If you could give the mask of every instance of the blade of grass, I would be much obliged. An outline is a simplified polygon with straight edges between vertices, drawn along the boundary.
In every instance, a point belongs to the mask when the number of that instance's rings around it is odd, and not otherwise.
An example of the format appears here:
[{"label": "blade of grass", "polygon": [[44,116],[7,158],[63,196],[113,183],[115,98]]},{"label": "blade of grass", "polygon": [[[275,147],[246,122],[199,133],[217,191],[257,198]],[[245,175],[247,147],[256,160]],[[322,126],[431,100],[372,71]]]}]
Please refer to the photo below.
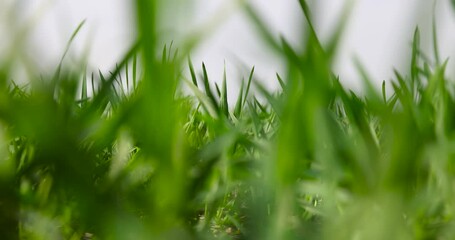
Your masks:
[{"label": "blade of grass", "polygon": [[212,102],[212,103],[217,110],[218,112],[219,107],[216,100],[215,96],[214,96],[210,87],[209,78],[207,72],[206,67],[204,63],[202,63],[203,75],[204,85],[206,94]]},{"label": "blade of grass", "polygon": [[[216,82],[215,85],[215,87],[218,98],[221,98],[221,91],[219,86]],[[219,104],[218,106],[220,106]]]},{"label": "blade of grass", "polygon": [[198,84],[197,79],[193,65],[190,57],[188,57],[188,64],[190,72],[191,78],[192,81],[195,86],[198,87]]},{"label": "blade of grass", "polygon": [[412,47],[411,67],[411,76],[413,81],[415,82],[418,76],[418,65],[420,46],[420,31],[418,27],[415,28]]},{"label": "blade of grass", "polygon": [[[82,81],[81,94],[80,100],[86,101],[86,100],[88,97],[87,80],[87,74],[85,70]],[[81,105],[83,106],[86,104],[84,103]]]},{"label": "blade of grass", "polygon": [[229,117],[229,109],[227,95],[227,79],[226,68],[226,64],[224,64],[223,79],[222,87],[221,91],[220,102],[220,109],[224,114],[227,117]]},{"label": "blade of grass", "polygon": [[376,100],[380,99],[375,88],[372,83],[374,83],[373,82],[367,71],[361,62],[358,58],[354,58],[354,63],[359,74],[360,74],[364,88],[365,88],[366,94],[368,96],[372,99],[369,100]]},{"label": "blade of grass", "polygon": [[130,61],[127,61],[125,65],[125,69],[126,81],[126,91],[129,92],[130,90],[130,82],[129,77],[130,79],[129,72],[129,67],[128,62]]},{"label": "blade of grass", "polygon": [[436,7],[437,1],[434,1],[433,8],[432,27],[432,33],[433,47],[433,51],[436,64],[436,65],[440,65],[440,60],[438,42],[437,30],[436,17]]},{"label": "blade of grass", "polygon": [[133,87],[135,91],[137,87],[137,57],[135,54],[133,57],[133,64],[132,69],[133,67],[132,71],[134,72],[132,72],[133,76]]},{"label": "blade of grass", "polygon": [[247,15],[254,25],[258,31],[264,41],[274,50],[278,52],[281,52],[280,47],[278,43],[273,35],[270,31],[266,24],[264,22],[259,16],[258,14],[251,5],[247,4],[246,3],[245,8]]},{"label": "blade of grass", "polygon": [[163,63],[167,62],[168,58],[167,57],[167,48],[166,43],[163,48],[162,55],[162,61]]},{"label": "blade of grass", "polygon": [[347,0],[349,1],[346,1],[343,7],[342,13],[337,22],[334,33],[331,36],[328,41],[327,47],[326,48],[327,58],[331,60],[332,61],[333,60],[337,50],[343,34],[344,33],[347,26],[347,24],[352,12],[354,1],[353,1]]},{"label": "blade of grass", "polygon": [[57,71],[60,72],[63,61],[65,58],[74,40],[82,28],[85,24],[86,20],[85,19],[80,23],[78,25],[72,34],[66,46],[63,54],[59,62]]},{"label": "blade of grass", "polygon": [[[137,41],[129,50],[125,55],[122,60],[112,72],[111,76],[107,79],[104,78],[104,75],[101,79],[101,84],[99,90],[95,96],[94,94],[93,101],[91,105],[91,107],[86,111],[91,112],[96,112],[96,109],[103,109],[106,107],[107,101],[106,103],[106,98],[109,94],[111,88],[114,81],[115,76],[119,74],[128,61],[134,56],[138,50],[140,45],[140,41]],[[101,71],[100,74],[102,75]],[[134,74],[135,70],[133,73]]]},{"label": "blade of grass", "polygon": [[386,84],[384,80],[382,83],[382,95],[384,103],[387,103],[386,92]]},{"label": "blade of grass", "polygon": [[313,22],[311,18],[310,10],[305,0],[299,0],[299,3],[304,14],[306,20],[309,27],[310,33],[310,41],[313,41],[314,39],[315,45],[315,46],[319,52],[324,52],[321,42],[320,42],[317,34],[314,27]]},{"label": "blade of grass", "polygon": [[218,116],[216,108],[214,107],[212,102],[211,99],[192,83],[188,80],[184,78],[183,80],[189,87],[193,92],[202,104],[202,106],[206,111],[209,115],[215,119],[217,119],[217,115]]},{"label": "blade of grass", "polygon": [[276,72],[276,76],[282,90],[285,91],[286,91],[286,86],[283,80],[279,74],[277,73]]},{"label": "blade of grass", "polygon": [[255,66],[253,66],[250,72],[247,84],[246,90],[244,94],[243,106],[244,104],[245,106],[247,99],[250,89],[251,84],[253,77],[255,69]]},{"label": "blade of grass", "polygon": [[238,96],[235,106],[234,111],[234,116],[237,118],[239,118],[242,112],[243,106],[243,101],[244,83],[244,79],[242,79],[241,84],[240,90]]}]

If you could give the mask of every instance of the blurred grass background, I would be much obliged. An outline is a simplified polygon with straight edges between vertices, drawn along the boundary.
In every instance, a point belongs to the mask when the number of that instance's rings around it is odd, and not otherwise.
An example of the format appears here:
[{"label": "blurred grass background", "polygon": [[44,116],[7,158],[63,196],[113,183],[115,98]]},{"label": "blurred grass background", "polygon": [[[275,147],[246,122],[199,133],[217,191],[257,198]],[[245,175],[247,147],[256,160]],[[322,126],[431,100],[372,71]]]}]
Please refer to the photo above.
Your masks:
[{"label": "blurred grass background", "polygon": [[[15,16],[8,21],[0,21],[0,33],[9,35],[18,29],[13,26],[25,23],[32,15],[40,15],[34,20],[27,44],[24,48],[34,60],[34,65],[48,70],[57,64],[64,49],[68,37],[80,22],[86,18],[86,25],[80,32],[72,45],[69,56],[73,56],[77,59],[83,57],[87,58],[89,72],[100,70],[106,72],[112,69],[135,38],[134,18],[131,1],[119,0],[78,1],[58,0],[13,1],[3,0],[0,7],[5,12],[2,17]],[[404,0],[400,1],[384,0],[380,2],[368,0],[356,0],[350,15],[350,19],[335,60],[334,69],[340,76],[343,83],[358,91],[361,81],[352,60],[355,56],[361,60],[378,86],[382,80],[389,81],[393,76],[393,69],[405,70],[410,52],[410,39],[417,24],[422,31],[421,48],[428,52],[431,48],[431,21],[434,11],[438,26],[439,47],[450,57],[455,51],[451,43],[455,35],[452,30],[455,26],[449,0],[440,0],[433,12],[433,1],[424,1]],[[235,78],[248,74],[248,69],[241,68],[239,61],[256,66],[256,76],[270,89],[276,89],[275,72],[283,72],[285,63],[276,55],[267,50],[255,33],[254,28],[245,15],[233,6],[236,1],[222,0],[194,0],[192,1],[172,1],[161,13],[171,19],[160,34],[165,40],[162,45],[171,41],[181,46],[182,37],[189,33],[199,33],[201,29],[211,25],[215,25],[196,48],[192,50],[191,57],[195,63],[205,62],[213,81],[221,83],[224,62],[226,62],[228,74]],[[268,0],[265,5],[261,0],[248,0],[264,20],[276,37],[283,35],[294,45],[300,45],[304,18],[299,10],[298,2],[293,0]],[[317,33],[323,42],[331,33],[342,11],[344,1],[319,0],[310,2]],[[230,97],[235,98],[240,86],[239,81],[230,81]],[[452,64],[448,64],[448,74],[453,75]],[[403,53],[398,58],[395,53],[399,51]],[[50,50],[47,45],[53,46]]]},{"label": "blurred grass background", "polygon": [[[240,89],[234,99],[227,97],[232,77],[225,68],[220,82],[214,82],[204,63],[192,62],[189,54],[205,35],[204,29],[180,44],[171,43],[160,31],[171,21],[162,12],[171,11],[174,2],[135,0],[134,11],[137,37],[111,71],[89,71],[85,57],[69,59],[67,55],[85,22],[76,27],[59,62],[52,70],[43,71],[30,60],[22,41],[30,30],[25,28],[10,36],[15,47],[2,57],[0,75],[0,235],[5,239],[454,239],[454,116],[455,96],[453,81],[446,73],[448,61],[444,52],[440,51],[437,31],[430,35],[432,46],[430,51],[422,49],[422,33],[417,27],[409,38],[411,43],[406,70],[394,72],[394,81],[384,82],[379,90],[360,60],[355,61],[357,71],[362,81],[362,94],[344,88],[333,66],[348,17],[341,17],[336,28],[322,41],[317,33],[312,9],[304,0],[296,1],[305,21],[303,38],[299,45],[275,34],[254,7],[247,2],[238,2],[265,46],[285,63],[283,71],[276,74],[277,91],[270,91],[259,81],[251,62],[247,73],[239,79]],[[16,74],[18,61],[26,67]]]}]

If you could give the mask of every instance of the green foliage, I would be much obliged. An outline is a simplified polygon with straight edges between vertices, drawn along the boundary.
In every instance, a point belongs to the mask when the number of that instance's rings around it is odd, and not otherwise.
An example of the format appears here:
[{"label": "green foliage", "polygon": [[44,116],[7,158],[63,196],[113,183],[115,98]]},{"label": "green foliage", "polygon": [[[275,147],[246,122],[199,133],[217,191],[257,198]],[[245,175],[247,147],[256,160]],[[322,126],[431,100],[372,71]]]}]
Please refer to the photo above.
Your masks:
[{"label": "green foliage", "polygon": [[[281,89],[269,92],[255,79],[253,67],[242,83],[235,105],[230,105],[227,96],[229,79],[225,69],[221,88],[210,80],[205,64],[199,73],[188,59],[190,81],[181,73],[186,66],[171,45],[164,47],[160,55],[157,12],[162,5],[154,1],[136,0],[138,39],[111,73],[87,74],[85,70],[69,71],[63,62],[67,49],[54,75],[45,77],[37,73],[24,88],[11,79],[13,70],[9,66],[0,68],[0,229],[3,239],[340,239],[451,239],[455,237],[454,201],[455,161],[455,85],[445,76],[447,61],[441,62],[434,30],[434,62],[425,57],[420,47],[420,30],[416,28],[413,40],[409,73],[395,72],[395,80],[391,82],[392,92],[386,92],[386,81],[379,93],[361,63],[357,61],[359,73],[363,80],[364,91],[361,95],[345,89],[331,69],[349,7],[326,45],[316,35],[309,8],[304,0],[299,1],[307,23],[306,38],[300,51],[283,38],[278,41],[251,6],[245,6],[246,12],[269,47],[287,62],[287,72],[276,76]],[[193,93],[189,95],[180,89],[184,83]],[[82,27],[83,22],[70,38],[69,45]]]}]

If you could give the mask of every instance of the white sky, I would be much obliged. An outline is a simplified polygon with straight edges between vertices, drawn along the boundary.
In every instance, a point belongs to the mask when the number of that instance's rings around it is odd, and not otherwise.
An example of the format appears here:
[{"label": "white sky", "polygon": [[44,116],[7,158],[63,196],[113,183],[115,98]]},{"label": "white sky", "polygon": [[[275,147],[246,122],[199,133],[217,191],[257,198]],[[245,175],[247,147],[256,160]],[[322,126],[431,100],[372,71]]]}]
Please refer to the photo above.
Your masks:
[{"label": "white sky", "polygon": [[[134,39],[134,34],[131,0],[0,0],[0,33],[3,40],[0,44],[0,53],[6,52],[14,40],[7,41],[9,32],[22,22],[28,22],[34,14],[38,16],[31,21],[35,26],[30,38],[28,52],[37,57],[37,64],[43,68],[55,65],[62,53],[65,45],[72,32],[81,21],[86,19],[86,24],[73,45],[72,53],[79,57],[90,46],[89,62],[92,67],[104,71],[111,69],[120,58]],[[358,88],[358,77],[352,63],[353,56],[357,56],[378,83],[392,78],[392,67],[405,70],[410,50],[410,44],[415,26],[420,25],[424,49],[430,54],[431,24],[433,0],[357,0],[344,36],[335,68],[341,77],[342,81],[354,88]],[[238,59],[249,67],[255,65],[259,77],[270,86],[275,86],[274,72],[282,70],[280,62],[273,54],[264,52],[264,45],[257,37],[252,25],[248,23],[243,13],[233,10],[229,16],[192,54],[194,64],[199,68],[201,61],[205,61],[210,75],[216,80],[221,79],[223,66],[225,61],[232,79],[229,83],[235,90],[238,83],[237,78]],[[294,44],[298,45],[300,32],[297,27],[303,20],[297,0],[252,0],[253,5],[278,36],[282,34]],[[233,0],[195,0],[195,4],[191,6],[187,4],[176,6],[168,15],[179,20],[173,28],[185,32],[192,31],[205,24],[216,22]],[[436,11],[442,58],[453,56],[455,52],[455,12],[451,8],[448,0],[439,0]],[[324,40],[331,31],[345,0],[318,0],[316,4],[312,4],[317,30]]]}]

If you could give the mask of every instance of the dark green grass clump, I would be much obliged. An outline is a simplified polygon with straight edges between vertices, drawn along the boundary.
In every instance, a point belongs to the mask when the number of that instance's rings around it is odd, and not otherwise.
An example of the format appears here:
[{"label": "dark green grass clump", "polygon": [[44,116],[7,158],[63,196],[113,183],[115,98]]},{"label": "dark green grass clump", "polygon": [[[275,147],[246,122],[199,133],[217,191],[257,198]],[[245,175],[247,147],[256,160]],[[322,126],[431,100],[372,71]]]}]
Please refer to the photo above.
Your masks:
[{"label": "dark green grass clump", "polygon": [[[284,39],[277,41],[252,8],[246,6],[246,11],[266,42],[287,62],[287,72],[276,76],[281,88],[272,94],[254,80],[254,67],[241,84],[241,89],[234,104],[229,106],[226,74],[221,86],[213,85],[203,64],[199,75],[190,60],[188,80],[182,72],[187,59],[168,47],[158,54],[155,16],[158,6],[154,1],[137,0],[137,13],[139,40],[110,74],[99,73],[88,78],[85,71],[67,71],[61,63],[53,76],[33,78],[28,86],[21,88],[11,79],[11,67],[0,67],[0,233],[3,239],[453,239],[455,235],[455,86],[445,75],[447,61],[441,63],[436,46],[433,62],[420,51],[419,30],[415,30],[409,71],[405,73],[396,72],[391,93],[386,93],[385,82],[378,92],[359,63],[359,69],[364,81],[364,93],[360,95],[345,89],[330,68],[341,32],[335,32],[326,45],[321,44],[314,30],[306,2],[299,1],[308,24],[303,51],[298,51]],[[181,84],[186,84],[194,94],[185,95]],[[343,29],[345,22],[343,18],[337,29]]]}]

